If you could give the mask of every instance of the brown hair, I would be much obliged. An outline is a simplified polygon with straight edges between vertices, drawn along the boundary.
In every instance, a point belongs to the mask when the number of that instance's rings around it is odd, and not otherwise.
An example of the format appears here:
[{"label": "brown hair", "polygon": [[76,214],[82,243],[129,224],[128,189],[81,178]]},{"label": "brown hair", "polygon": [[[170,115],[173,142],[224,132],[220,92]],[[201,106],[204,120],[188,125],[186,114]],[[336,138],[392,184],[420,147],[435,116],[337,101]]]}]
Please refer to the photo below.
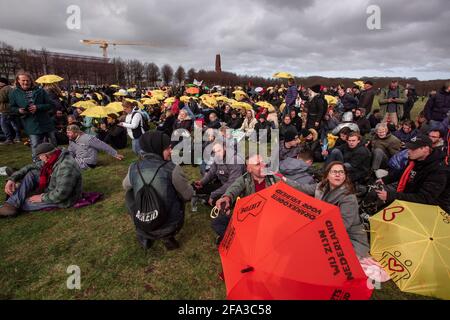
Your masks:
[{"label": "brown hair", "polygon": [[31,74],[28,72],[24,70],[19,70],[16,75],[15,82],[16,80],[16,84],[18,84],[19,76],[27,76],[33,84],[34,82],[34,80]]},{"label": "brown hair", "polygon": [[362,137],[360,133],[356,132],[352,132],[348,135],[349,139],[351,137],[357,137],[360,142],[362,139]]},{"label": "brown hair", "polygon": [[329,184],[328,177],[331,170],[333,166],[338,165],[342,166],[346,176],[345,180],[343,184],[346,188],[347,190],[347,194],[354,194],[355,190],[353,184],[350,179],[348,173],[348,171],[343,162],[338,161],[334,161],[330,163],[326,167],[322,180],[319,185],[319,190],[324,192],[325,188],[329,188]]},{"label": "brown hair", "polygon": [[123,108],[134,108],[135,104],[136,103],[126,100],[125,99],[122,103]]}]

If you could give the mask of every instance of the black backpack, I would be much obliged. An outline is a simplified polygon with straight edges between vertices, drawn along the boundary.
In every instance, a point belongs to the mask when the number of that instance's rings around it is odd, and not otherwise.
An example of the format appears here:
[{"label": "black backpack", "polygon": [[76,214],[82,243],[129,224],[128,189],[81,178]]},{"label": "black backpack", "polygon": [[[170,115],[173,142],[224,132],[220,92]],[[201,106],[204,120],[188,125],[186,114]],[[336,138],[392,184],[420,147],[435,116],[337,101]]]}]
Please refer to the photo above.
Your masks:
[{"label": "black backpack", "polygon": [[149,184],[147,184],[144,179],[139,166],[139,163],[136,164],[138,173],[142,180],[143,186],[137,193],[135,199],[136,203],[135,210],[133,213],[133,218],[136,228],[137,228],[145,232],[151,232],[162,226],[167,220],[169,214],[163,201],[156,191],[152,184],[160,169],[169,162],[167,161],[159,166]]},{"label": "black backpack", "polygon": [[[142,114],[140,114],[141,116],[141,121],[139,125],[136,129],[132,129],[132,132],[134,139],[138,139],[143,134],[141,128],[146,132],[149,131],[150,128],[149,127],[148,122]],[[136,111],[132,113],[132,117],[131,118],[130,123],[132,123],[132,120],[135,114],[139,112]]]}]

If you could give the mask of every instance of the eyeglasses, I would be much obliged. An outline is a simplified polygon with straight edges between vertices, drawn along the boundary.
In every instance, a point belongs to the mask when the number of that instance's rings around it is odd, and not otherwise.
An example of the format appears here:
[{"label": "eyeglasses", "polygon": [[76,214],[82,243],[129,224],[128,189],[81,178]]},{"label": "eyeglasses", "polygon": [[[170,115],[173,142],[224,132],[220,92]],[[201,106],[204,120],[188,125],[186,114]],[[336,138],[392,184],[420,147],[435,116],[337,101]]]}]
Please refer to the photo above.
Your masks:
[{"label": "eyeglasses", "polygon": [[343,170],[331,170],[329,173],[333,175],[345,175],[345,171]]}]

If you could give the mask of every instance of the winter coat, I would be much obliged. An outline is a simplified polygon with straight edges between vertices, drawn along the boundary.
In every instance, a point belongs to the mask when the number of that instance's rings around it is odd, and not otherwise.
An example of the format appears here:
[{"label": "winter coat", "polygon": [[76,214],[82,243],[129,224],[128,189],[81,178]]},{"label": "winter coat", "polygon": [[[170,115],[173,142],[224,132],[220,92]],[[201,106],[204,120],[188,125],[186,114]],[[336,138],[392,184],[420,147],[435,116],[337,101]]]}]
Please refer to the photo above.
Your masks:
[{"label": "winter coat", "polygon": [[232,129],[236,130],[241,128],[243,121],[243,119],[239,117],[235,118],[236,119],[231,118],[230,121],[227,122],[227,126],[231,129]]},{"label": "winter coat", "polygon": [[[438,150],[434,150],[424,161],[415,161],[415,165],[413,169],[410,173],[408,181],[403,192],[388,190],[387,202],[391,202],[397,199],[410,202],[420,203],[434,205],[438,205],[438,199],[443,191],[444,191],[447,183],[447,172],[443,160],[442,153]],[[395,175],[390,175],[383,178],[383,183],[388,184],[399,181],[403,172],[403,171]]]},{"label": "winter coat", "polygon": [[[62,152],[53,167],[53,171],[50,177],[48,186],[44,191],[42,198],[43,203],[54,204],[61,208],[67,208],[72,206],[81,198],[82,188],[82,177],[80,169],[78,165],[70,154],[68,150],[62,148]],[[29,171],[34,170],[40,171],[44,163],[42,162],[36,162],[38,163],[28,165],[13,174],[8,180],[15,182],[21,181]]]},{"label": "winter coat", "polygon": [[294,187],[303,192],[320,200],[339,207],[343,222],[345,227],[356,253],[360,257],[364,257],[368,256],[369,250],[369,244],[367,235],[359,215],[359,206],[355,194],[350,194],[344,185],[331,191],[328,187],[324,187],[324,191],[320,189],[320,184],[303,185],[295,184]]},{"label": "winter coat", "polygon": [[323,95],[319,94],[318,93],[308,104],[308,115],[307,113],[308,122],[311,123],[318,122],[320,125],[320,123],[324,116],[326,112],[328,105]]},{"label": "winter coat", "polygon": [[281,174],[287,178],[294,181],[299,184],[311,184],[315,182],[312,176],[308,171],[309,167],[303,160],[294,158],[286,158],[280,162],[279,170]]},{"label": "winter coat", "polygon": [[[398,97],[396,105],[396,111],[399,119],[403,117],[404,105],[406,103],[407,99],[405,95],[405,91],[403,87],[399,86],[398,85],[397,90]],[[387,107],[389,104],[388,100],[390,88],[388,86],[387,88],[383,88],[381,91],[381,96],[379,100],[380,111],[383,117],[384,117],[387,111]]]},{"label": "winter coat", "polygon": [[[184,222],[185,210],[184,203],[190,200],[194,193],[193,189],[180,166],[176,165],[172,162],[169,162],[161,167],[152,185],[164,204],[168,214],[168,219],[160,228],[144,235],[151,239],[160,239],[170,235],[180,230]],[[123,181],[123,187],[127,193],[126,198],[126,205],[130,213],[134,212],[136,203],[135,199],[139,190],[143,187],[143,182],[137,171],[137,162],[130,165],[127,175]],[[164,163],[163,158],[158,154],[144,153],[143,160],[139,162],[139,167],[146,183],[150,183],[158,167]]]},{"label": "winter coat", "polygon": [[351,165],[351,168],[347,170],[349,170],[349,175],[352,182],[360,182],[369,175],[370,168],[371,162],[371,154],[369,150],[365,146],[361,140],[359,145],[352,149],[348,145],[348,143],[342,145],[337,148],[343,153],[344,163],[347,163]]},{"label": "winter coat", "polygon": [[358,108],[364,108],[366,112],[366,114],[370,114],[370,113],[372,109],[374,98],[376,94],[376,90],[373,88],[370,89],[362,91],[360,95],[359,101]]},{"label": "winter coat", "polygon": [[398,138],[393,135],[389,133],[388,133],[386,137],[383,139],[381,139],[375,134],[371,141],[372,151],[378,148],[382,150],[386,155],[389,159],[390,158],[400,151],[401,147],[401,142]]},{"label": "winter coat", "polygon": [[[36,104],[37,110],[34,114],[28,113],[24,115],[20,114],[22,119],[25,132],[29,135],[38,135],[51,132],[55,130],[54,124],[49,114],[50,111],[54,111],[52,103],[48,95],[44,89],[38,87],[34,87],[29,90],[32,91],[32,103]],[[30,103],[26,96],[26,92],[19,87],[17,87],[10,92],[9,97],[10,107],[11,113],[19,114],[19,108],[28,108]]]},{"label": "winter coat", "polygon": [[243,163],[243,160],[240,161],[242,164],[238,164],[237,157],[236,155],[232,164],[225,164],[226,160],[225,158],[222,164],[214,162],[211,166],[209,170],[201,180],[202,185],[205,185],[217,178],[220,182],[222,186],[211,193],[211,198],[216,199],[220,198],[225,192],[230,185],[245,173],[245,166]]},{"label": "winter coat", "polygon": [[361,118],[356,118],[354,119],[356,124],[358,125],[360,134],[363,136],[371,132],[371,125],[369,121],[369,120],[364,117],[359,117]]},{"label": "winter coat", "polygon": [[415,128],[413,131],[412,129],[410,133],[406,133],[401,129],[396,131],[392,134],[396,137],[402,142],[404,143],[408,142],[418,134],[417,130]]},{"label": "winter coat", "polygon": [[440,122],[444,120],[447,116],[447,114],[450,110],[450,92],[447,92],[443,89],[430,98],[429,98],[424,108],[425,116],[427,120],[432,120]]},{"label": "winter coat", "polygon": [[347,93],[343,95],[345,96],[340,97],[340,100],[343,106],[343,111],[346,112],[352,111],[352,110],[357,108],[358,104],[358,99]]},{"label": "winter coat", "polygon": [[296,86],[295,85],[291,85],[287,90],[286,97],[285,96],[286,107],[289,107],[294,105],[298,95],[298,91]]},{"label": "winter coat", "polygon": [[11,86],[10,86],[7,85],[0,89],[0,114],[9,115],[10,111],[9,96],[10,92],[13,90]]}]

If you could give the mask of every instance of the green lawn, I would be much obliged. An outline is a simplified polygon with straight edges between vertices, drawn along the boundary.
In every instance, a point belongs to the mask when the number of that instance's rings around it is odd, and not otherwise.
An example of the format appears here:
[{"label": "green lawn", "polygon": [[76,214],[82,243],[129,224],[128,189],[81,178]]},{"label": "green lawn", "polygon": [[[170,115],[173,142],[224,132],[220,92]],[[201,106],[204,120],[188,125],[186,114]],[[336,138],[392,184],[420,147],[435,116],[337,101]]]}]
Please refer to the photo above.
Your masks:
[{"label": "green lawn", "polygon": [[[104,199],[96,204],[87,208],[25,214],[13,219],[0,219],[0,299],[224,299],[226,295],[224,283],[217,278],[221,268],[220,258],[214,243],[214,235],[210,227],[209,209],[199,206],[198,213],[191,213],[187,203],[185,225],[178,237],[182,248],[168,253],[160,242],[147,252],[140,248],[135,239],[134,227],[126,212],[121,182],[127,171],[128,166],[135,158],[129,147],[125,153],[126,161],[120,162],[106,155],[100,155],[100,167],[83,173],[84,191],[99,191],[105,194]],[[30,161],[30,148],[20,145],[0,146],[0,166],[21,167]],[[374,290],[373,299],[422,299],[426,297],[401,293],[391,281],[382,285],[381,290]],[[78,265],[81,270],[81,290],[66,289],[67,269],[69,265]],[[185,165],[185,170],[193,181],[199,176],[198,169]],[[0,183],[2,190],[6,179],[0,176]]]}]

